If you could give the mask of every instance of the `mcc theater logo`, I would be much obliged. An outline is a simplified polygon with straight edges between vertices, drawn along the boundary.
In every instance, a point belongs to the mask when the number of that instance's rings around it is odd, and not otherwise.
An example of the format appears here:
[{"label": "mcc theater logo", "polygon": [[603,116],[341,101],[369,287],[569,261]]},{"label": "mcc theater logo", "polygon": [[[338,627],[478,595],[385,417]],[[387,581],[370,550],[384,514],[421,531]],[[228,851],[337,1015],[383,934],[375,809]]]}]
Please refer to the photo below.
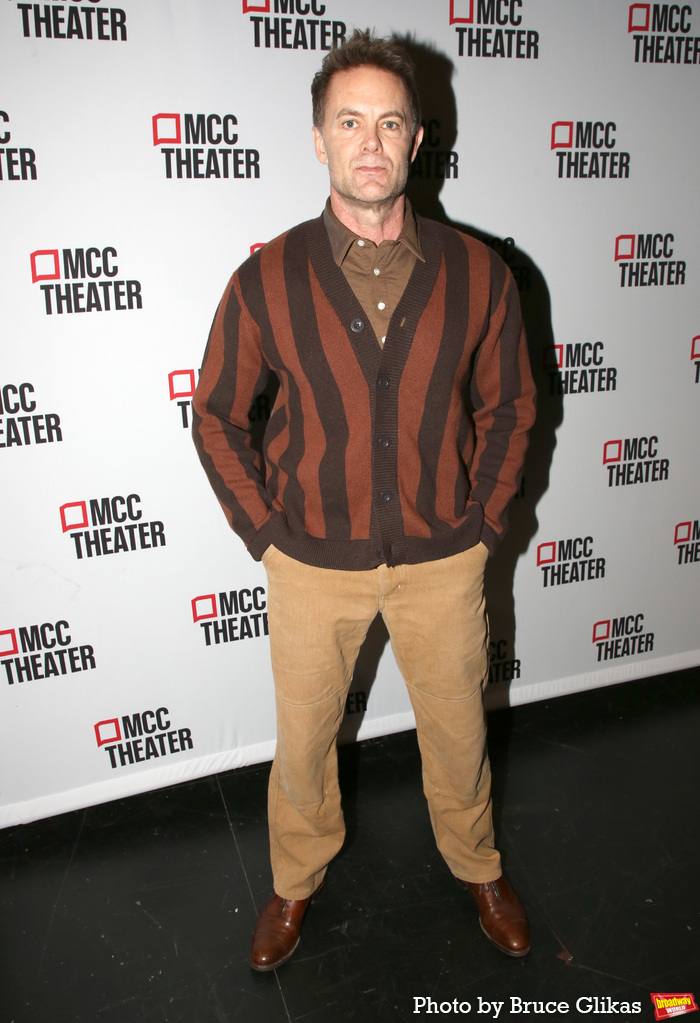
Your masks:
[{"label": "mcc theater logo", "polygon": [[255,48],[303,50],[329,50],[342,44],[345,40],[347,30],[345,22],[332,20],[325,17],[328,5],[320,0],[242,0],[242,13],[248,16],[253,32],[253,40]]},{"label": "mcc theater logo", "polygon": [[523,25],[525,0],[449,0],[449,24],[454,25],[458,40],[458,56],[515,59],[539,59],[539,32]]},{"label": "mcc theater logo", "polygon": [[195,369],[171,371],[168,375],[168,384],[170,401],[175,402],[181,413],[181,422],[182,428],[187,429],[191,426],[191,415],[192,399],[196,388]]},{"label": "mcc theater logo", "polygon": [[240,179],[260,179],[260,157],[258,149],[238,147],[238,121],[234,114],[159,113],[152,117],[153,146],[160,146],[164,159],[164,167],[166,179]]},{"label": "mcc theater logo", "polygon": [[494,684],[512,681],[521,677],[521,661],[511,655],[508,641],[503,639],[489,641],[489,684]]},{"label": "mcc theater logo", "polygon": [[215,645],[260,637],[268,635],[268,623],[266,591],[262,585],[250,588],[220,592],[218,596],[212,593],[193,598],[191,602],[193,622],[199,625],[203,634],[205,646]]},{"label": "mcc theater logo", "polygon": [[430,118],[421,122],[424,129],[424,137],[414,160],[411,164],[409,170],[409,179],[417,178],[435,180],[454,179],[458,178],[458,161],[459,157],[456,151],[442,148],[441,132],[442,128],[440,120],[435,118]]},{"label": "mcc theater logo", "polygon": [[[189,429],[192,424],[192,398],[196,389],[196,376],[194,368],[174,371],[168,374],[168,384],[170,401],[175,402],[180,411],[180,424],[183,429]],[[262,393],[255,398],[247,416],[251,423],[265,422],[269,421],[271,411],[269,395]],[[251,252],[261,246],[251,246]]]},{"label": "mcc theater logo", "polygon": [[543,353],[543,368],[548,371],[550,395],[577,394],[586,394],[615,391],[617,387],[618,371],[616,367],[604,365],[604,342],[598,341],[547,346]]},{"label": "mcc theater logo", "polygon": [[552,123],[550,149],[555,152],[558,162],[558,178],[629,178],[630,164],[630,153],[615,149],[617,126],[615,122],[591,121],[559,121]]},{"label": "mcc theater logo", "polygon": [[592,535],[542,543],[537,546],[537,565],[542,571],[542,584],[544,588],[578,582],[590,581],[605,577],[605,558],[594,556],[594,544]]},{"label": "mcc theater logo", "polygon": [[58,414],[37,412],[37,404],[34,397],[35,389],[31,382],[23,382],[18,385],[10,383],[0,386],[0,448],[20,447],[35,444],[61,442],[63,438]]},{"label": "mcc theater logo", "polygon": [[654,648],[654,633],[645,631],[644,613],[634,613],[611,619],[602,620],[594,623],[592,641],[597,650],[597,661],[600,662],[652,652]]},{"label": "mcc theater logo", "polygon": [[166,546],[163,521],[143,521],[143,512],[140,507],[141,499],[138,494],[129,494],[126,498],[120,495],[65,503],[59,509],[63,534],[68,533],[74,543],[77,560],[107,555],[125,553]]},{"label": "mcc theater logo", "polygon": [[46,315],[121,311],[142,308],[141,282],[133,279],[115,279],[119,273],[117,261],[117,249],[115,246],[37,250],[30,254],[32,282],[66,282],[62,283],[40,283],[39,287],[43,295]]},{"label": "mcc theater logo", "polygon": [[634,3],[629,6],[628,19],[628,34],[631,34],[634,42],[634,59],[636,63],[697,65],[700,60],[700,37],[692,35],[692,8],[691,4],[645,3]]},{"label": "mcc theater logo", "polygon": [[55,623],[50,622],[0,630],[0,664],[5,670],[8,685],[47,679],[96,668],[94,648],[89,644],[73,645],[68,621],[61,620]]},{"label": "mcc theater logo", "polygon": [[179,753],[194,749],[191,729],[186,727],[172,728],[168,708],[161,707],[154,711],[148,710],[96,722],[94,729],[97,746],[104,749],[108,756],[111,770]]},{"label": "mcc theater logo", "polygon": [[7,147],[12,137],[8,126],[10,119],[6,111],[0,109],[0,180],[15,181],[37,180],[36,154],[33,149],[25,147]]},{"label": "mcc theater logo", "polygon": [[621,235],[616,237],[614,258],[620,267],[620,287],[673,286],[686,284],[686,261],[671,258],[674,254],[674,235],[670,233]]},{"label": "mcc theater logo", "polygon": [[700,520],[679,522],[674,529],[674,543],[678,552],[678,565],[681,565],[700,562]]},{"label": "mcc theater logo", "polygon": [[669,458],[659,458],[659,439],[656,435],[606,441],[603,450],[603,464],[608,473],[608,487],[623,486],[667,481],[669,477]]},{"label": "mcc theater logo", "polygon": [[60,40],[75,39],[91,41],[127,41],[126,13],[123,9],[96,6],[101,0],[87,0],[87,2],[63,4],[31,3],[17,3],[17,9],[21,17],[22,31],[25,38],[39,38]]}]

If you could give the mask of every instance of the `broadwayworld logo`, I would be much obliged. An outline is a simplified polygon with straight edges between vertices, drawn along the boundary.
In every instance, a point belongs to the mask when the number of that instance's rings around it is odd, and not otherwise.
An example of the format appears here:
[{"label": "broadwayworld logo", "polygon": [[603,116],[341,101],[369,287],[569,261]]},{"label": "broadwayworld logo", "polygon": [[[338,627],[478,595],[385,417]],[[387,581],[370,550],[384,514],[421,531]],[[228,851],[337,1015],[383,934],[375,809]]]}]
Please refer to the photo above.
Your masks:
[{"label": "broadwayworld logo", "polygon": [[30,254],[32,283],[64,280],[66,284],[40,283],[40,290],[44,296],[46,315],[134,310],[142,308],[141,283],[137,280],[115,280],[119,272],[116,248],[112,246],[69,249],[36,250]]},{"label": "broadwayworld logo", "polygon": [[524,0],[450,0],[449,15],[449,24],[454,25],[458,40],[458,55],[469,57],[531,59],[539,59],[539,32],[522,27]]},{"label": "broadwayworld logo", "polygon": [[[327,5],[320,0],[242,0],[242,14],[248,14],[253,31],[253,41],[256,48],[304,50],[330,50],[342,44],[345,40],[347,28],[345,22],[328,20],[323,17],[327,12]],[[269,16],[282,14],[290,17]]]},{"label": "broadwayworld logo", "polygon": [[155,711],[149,710],[111,719],[102,720],[94,725],[97,746],[105,749],[112,769],[146,761],[187,751],[193,749],[192,733],[189,728],[172,729],[167,707],[161,707]]},{"label": "broadwayworld logo", "polygon": [[692,993],[654,993],[650,995],[656,1020],[665,1020],[694,1011],[699,1011]]},{"label": "broadwayworld logo", "polygon": [[631,34],[635,45],[635,63],[641,63],[698,65],[700,59],[700,37],[690,35],[692,28],[691,22],[692,8],[690,4],[633,3],[629,8],[628,23],[628,34]]},{"label": "broadwayworld logo", "polygon": [[164,159],[165,177],[181,179],[260,179],[259,150],[236,147],[239,137],[237,129],[238,121],[234,114],[198,114],[160,113],[152,116],[153,146],[160,146]]}]

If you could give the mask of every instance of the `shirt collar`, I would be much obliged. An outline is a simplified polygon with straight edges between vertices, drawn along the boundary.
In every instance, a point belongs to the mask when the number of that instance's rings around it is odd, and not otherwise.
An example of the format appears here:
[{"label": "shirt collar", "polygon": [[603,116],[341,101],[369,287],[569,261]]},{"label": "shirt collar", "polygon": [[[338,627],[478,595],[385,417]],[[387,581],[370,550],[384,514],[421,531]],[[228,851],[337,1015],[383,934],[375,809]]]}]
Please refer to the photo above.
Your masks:
[{"label": "shirt collar", "polygon": [[[337,216],[332,209],[330,198],[328,198],[323,214],[324,221],[328,234],[334,259],[338,266],[342,266],[352,244],[360,237],[350,230]],[[425,258],[420,245],[415,215],[409,200],[405,196],[405,216],[403,226],[397,241],[402,243],[418,258],[425,263]]]}]

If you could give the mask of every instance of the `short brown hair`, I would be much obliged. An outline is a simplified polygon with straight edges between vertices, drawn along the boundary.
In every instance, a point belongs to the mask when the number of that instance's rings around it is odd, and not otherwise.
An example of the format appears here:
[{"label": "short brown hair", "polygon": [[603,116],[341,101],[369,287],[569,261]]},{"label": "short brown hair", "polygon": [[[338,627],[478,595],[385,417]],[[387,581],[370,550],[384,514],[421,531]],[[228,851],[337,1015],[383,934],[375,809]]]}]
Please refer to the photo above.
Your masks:
[{"label": "short brown hair", "polygon": [[421,121],[420,103],[415,78],[415,67],[409,54],[394,37],[377,38],[368,29],[363,31],[356,29],[351,37],[340,46],[330,51],[323,60],[321,68],[315,75],[311,85],[313,122],[318,129],[322,129],[325,112],[325,99],[332,76],[337,72],[363,66],[372,66],[393,73],[402,80],[407,91],[412,122],[412,135],[417,131]]}]

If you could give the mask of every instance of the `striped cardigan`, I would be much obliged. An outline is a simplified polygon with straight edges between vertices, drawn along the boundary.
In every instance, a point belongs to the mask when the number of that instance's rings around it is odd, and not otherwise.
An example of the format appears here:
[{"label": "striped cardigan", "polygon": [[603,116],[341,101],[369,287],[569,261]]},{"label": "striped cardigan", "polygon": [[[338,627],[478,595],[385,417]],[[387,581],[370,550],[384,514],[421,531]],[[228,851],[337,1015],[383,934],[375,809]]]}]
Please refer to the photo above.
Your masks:
[{"label": "striped cardigan", "polygon": [[[417,216],[419,236],[426,262],[419,260],[392,317],[384,347],[380,348],[367,316],[333,258],[323,218],[294,227],[256,252],[235,272],[223,296],[211,330],[194,401],[193,436],[204,469],[230,523],[257,561],[271,543],[296,560],[321,567],[352,570],[445,558],[483,541],[492,553],[504,529],[507,506],[517,488],[529,430],[534,418],[534,392],[515,284],[505,265],[491,249],[451,228]],[[270,371],[278,377],[280,387],[264,438],[264,467],[251,444],[248,413],[257,394],[264,390]]]}]

